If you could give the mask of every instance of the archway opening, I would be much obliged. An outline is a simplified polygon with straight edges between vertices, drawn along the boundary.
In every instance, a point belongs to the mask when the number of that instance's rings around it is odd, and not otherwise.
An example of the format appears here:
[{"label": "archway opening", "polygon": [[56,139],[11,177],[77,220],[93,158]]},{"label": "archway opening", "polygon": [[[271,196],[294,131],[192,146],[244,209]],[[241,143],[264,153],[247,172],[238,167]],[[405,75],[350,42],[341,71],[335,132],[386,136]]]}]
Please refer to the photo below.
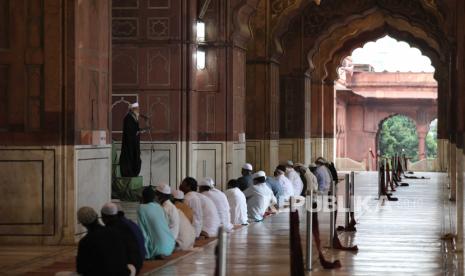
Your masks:
[{"label": "archway opening", "polygon": [[410,118],[404,115],[396,114],[380,122],[377,137],[377,152],[381,157],[390,158],[397,154],[404,154],[413,162],[419,161],[419,153],[418,149],[419,141],[415,122]]},{"label": "archway opening", "polygon": [[[374,41],[368,42],[343,59],[338,69],[338,78],[335,85],[336,95],[336,113],[335,126],[336,160],[341,160],[340,164],[351,164],[346,169],[372,170],[376,168],[375,162],[378,148],[382,155],[390,156],[395,153],[401,153],[403,148],[405,154],[410,157],[410,161],[414,163],[428,158],[436,158],[437,152],[436,135],[427,131],[437,132],[437,124],[430,126],[432,119],[437,117],[437,109],[438,85],[434,75],[435,69],[429,57],[425,56],[420,49],[413,47],[406,42],[399,41],[387,35]],[[392,118],[392,121],[385,122],[385,118]],[[403,118],[395,116],[399,114],[407,116]]]}]

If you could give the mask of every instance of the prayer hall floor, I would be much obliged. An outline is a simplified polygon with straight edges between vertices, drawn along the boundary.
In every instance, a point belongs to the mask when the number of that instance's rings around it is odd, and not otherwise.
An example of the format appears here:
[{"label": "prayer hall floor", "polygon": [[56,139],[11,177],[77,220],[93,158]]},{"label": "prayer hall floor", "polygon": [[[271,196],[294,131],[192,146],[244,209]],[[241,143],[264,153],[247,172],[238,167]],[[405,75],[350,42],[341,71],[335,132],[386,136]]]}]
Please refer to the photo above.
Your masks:
[{"label": "prayer hall floor", "polygon": [[[377,192],[377,173],[358,173],[356,177],[356,196],[367,197],[367,210],[356,212],[357,224],[357,233],[340,233],[341,242],[346,246],[348,242],[358,245],[359,249],[358,253],[346,252],[324,248],[327,259],[340,259],[342,268],[331,271],[322,269],[317,259],[317,253],[313,257],[313,271],[310,275],[463,275],[463,255],[453,253],[449,242],[444,242],[440,239],[443,234],[450,233],[455,226],[449,217],[455,218],[454,211],[447,197],[446,175],[435,173],[416,173],[417,176],[425,176],[432,179],[404,179],[410,187],[399,187],[393,196],[400,198],[398,202],[384,202],[383,208],[376,208],[379,202],[376,198]],[[289,275],[289,216],[287,212],[267,218],[264,222],[254,224],[235,231],[229,236],[228,259],[228,275]],[[0,275],[17,275],[30,271],[40,271],[40,268],[55,263],[60,259],[72,257],[75,252],[75,247],[62,247],[0,246]],[[202,251],[183,256],[158,269],[147,271],[146,275],[213,275],[215,267],[214,249],[216,242],[206,245]],[[328,246],[329,215],[319,212],[320,228],[323,246]],[[305,214],[300,212],[302,245],[305,252]],[[344,225],[344,214],[339,213],[337,225]],[[338,190],[342,196],[344,190],[344,183],[340,183]]]},{"label": "prayer hall floor", "polygon": [[[332,271],[322,269],[317,259],[317,253],[313,257],[313,271],[310,275],[463,275],[462,271],[457,270],[457,259],[462,257],[450,252],[450,246],[440,239],[444,233],[449,233],[452,226],[448,219],[450,204],[447,198],[446,175],[435,173],[416,173],[415,175],[428,177],[432,179],[404,179],[410,187],[399,187],[393,196],[400,198],[398,202],[385,202],[384,208],[375,209],[379,201],[375,200],[377,193],[377,173],[358,173],[356,177],[356,196],[368,196],[367,203],[370,207],[367,211],[356,213],[357,223],[357,233],[340,233],[341,242],[345,245],[350,242],[359,246],[358,253],[346,252],[325,248],[325,257],[341,260],[342,268]],[[229,275],[290,275],[288,216],[285,212],[267,219],[261,223],[253,224],[230,235],[227,270]],[[213,275],[215,264],[214,253],[214,244],[201,253],[192,255],[179,262],[162,268],[150,275]],[[323,246],[328,246],[329,215],[320,213],[320,228]],[[302,245],[305,255],[305,215],[300,212]],[[337,225],[344,225],[344,215],[339,213]],[[345,186],[341,182],[338,189],[339,194],[343,194]]]}]

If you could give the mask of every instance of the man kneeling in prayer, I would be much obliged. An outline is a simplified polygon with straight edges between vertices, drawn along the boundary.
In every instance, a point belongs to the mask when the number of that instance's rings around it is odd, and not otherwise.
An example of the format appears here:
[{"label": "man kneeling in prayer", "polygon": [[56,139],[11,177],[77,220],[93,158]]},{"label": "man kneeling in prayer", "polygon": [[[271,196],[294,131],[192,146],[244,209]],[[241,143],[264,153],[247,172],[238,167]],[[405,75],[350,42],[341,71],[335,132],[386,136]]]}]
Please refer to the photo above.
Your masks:
[{"label": "man kneeling in prayer", "polygon": [[231,223],[237,225],[248,225],[247,206],[246,199],[244,194],[238,187],[238,183],[236,179],[231,179],[228,183],[228,188],[225,192],[230,207]]},{"label": "man kneeling in prayer", "polygon": [[199,192],[207,197],[212,200],[215,205],[222,224],[226,232],[230,232],[233,230],[233,226],[231,223],[230,210],[230,206],[226,197],[224,193],[214,187],[214,180],[210,178],[206,178],[199,182]]},{"label": "man kneeling in prayer", "polygon": [[253,175],[253,179],[254,185],[245,190],[244,194],[247,200],[247,203],[249,219],[253,221],[258,222],[262,221],[266,212],[268,208],[278,203],[277,202],[276,198],[270,188],[266,184],[266,175],[264,171],[258,171]]},{"label": "man kneeling in prayer", "polygon": [[125,245],[126,250],[128,259],[130,264],[134,265],[138,273],[142,267],[144,260],[145,256],[141,255],[137,242],[136,236],[133,233],[130,227],[122,221],[118,215],[118,210],[117,206],[113,203],[109,202],[104,205],[101,209],[101,216],[106,228],[112,229],[120,234]]},{"label": "man kneeling in prayer", "polygon": [[184,202],[184,197],[185,197],[183,192],[179,190],[174,190],[172,194],[173,196],[172,200],[175,205],[179,210],[183,212],[183,213],[187,218],[192,225],[193,223],[193,212],[191,208],[186,204]]},{"label": "man kneeling in prayer", "polygon": [[166,219],[164,210],[158,203],[154,202],[155,198],[155,192],[150,185],[143,190],[142,196],[143,203],[139,206],[138,213],[137,211],[139,224],[144,235],[146,251],[146,259],[162,258],[171,255],[175,247],[175,240],[169,228],[167,219]]},{"label": "man kneeling in prayer", "polygon": [[169,227],[175,239],[177,244],[181,250],[185,250],[190,249],[193,247],[195,240],[195,230],[189,221],[183,213],[170,201],[171,195],[171,188],[167,184],[161,183],[156,188],[157,200],[163,207],[165,211],[166,217],[169,223]]}]

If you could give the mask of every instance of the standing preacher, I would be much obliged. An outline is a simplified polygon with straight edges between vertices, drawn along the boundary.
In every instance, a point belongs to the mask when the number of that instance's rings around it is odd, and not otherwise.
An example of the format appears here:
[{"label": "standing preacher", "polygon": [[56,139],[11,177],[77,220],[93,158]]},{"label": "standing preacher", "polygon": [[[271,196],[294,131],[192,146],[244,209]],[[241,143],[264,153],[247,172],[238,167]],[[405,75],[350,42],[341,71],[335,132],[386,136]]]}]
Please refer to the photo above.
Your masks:
[{"label": "standing preacher", "polygon": [[141,131],[139,127],[139,103],[135,103],[130,106],[129,111],[124,119],[123,127],[122,148],[121,147],[120,165],[121,175],[124,177],[135,177],[139,175],[141,169],[140,146],[140,135]]}]

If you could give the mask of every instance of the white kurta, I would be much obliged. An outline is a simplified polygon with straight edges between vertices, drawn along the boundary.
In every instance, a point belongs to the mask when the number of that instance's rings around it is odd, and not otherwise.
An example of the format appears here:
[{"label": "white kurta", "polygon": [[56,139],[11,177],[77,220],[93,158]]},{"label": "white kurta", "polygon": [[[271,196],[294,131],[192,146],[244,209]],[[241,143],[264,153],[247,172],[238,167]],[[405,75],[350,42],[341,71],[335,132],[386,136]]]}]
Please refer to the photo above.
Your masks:
[{"label": "white kurta", "polygon": [[178,209],[179,217],[179,234],[176,240],[176,241],[178,245],[181,250],[187,250],[193,248],[195,241],[196,235],[195,230],[193,226],[190,222],[189,220],[182,211]]},{"label": "white kurta", "polygon": [[247,213],[247,205],[245,196],[243,192],[238,188],[232,188],[225,191],[225,194],[227,198],[230,208],[231,223],[234,224],[247,224],[247,218],[248,220]]},{"label": "white kurta", "polygon": [[179,214],[178,210],[175,206],[170,200],[166,200],[163,204],[162,206],[165,212],[165,213],[168,223],[169,228],[174,238],[177,239],[179,234],[179,225],[180,223],[179,218]]},{"label": "white kurta", "polygon": [[259,221],[263,220],[263,217],[268,207],[277,203],[276,197],[274,195],[271,189],[264,183],[255,184],[244,191],[244,194],[247,200],[248,217],[252,220]]},{"label": "white kurta", "polygon": [[285,200],[289,200],[290,196],[293,196],[294,194],[294,188],[292,182],[283,174],[276,176],[276,179],[280,185],[282,189],[283,194],[282,197]]},{"label": "white kurta", "polygon": [[202,230],[203,213],[202,208],[202,203],[199,196],[200,194],[192,191],[186,194],[185,193],[184,203],[190,207],[192,209],[193,213],[193,220],[192,224],[195,230],[195,233],[196,237],[199,237]]},{"label": "white kurta", "polygon": [[199,197],[201,202],[201,206],[203,214],[202,221],[202,231],[206,232],[207,233],[209,237],[216,237],[218,233],[218,228],[220,227],[221,223],[220,218],[216,209],[216,207],[212,200],[206,196],[202,194],[198,194]]},{"label": "white kurta", "polygon": [[233,230],[233,225],[231,224],[230,207],[230,206],[226,197],[224,193],[219,190],[215,188],[214,188],[210,190],[202,193],[213,201],[215,205],[222,224],[226,232],[229,232]]},{"label": "white kurta", "polygon": [[301,195],[303,188],[303,183],[301,179],[299,174],[292,168],[288,168],[286,174],[286,175],[291,182],[293,186],[294,190],[294,196],[298,196]]}]

